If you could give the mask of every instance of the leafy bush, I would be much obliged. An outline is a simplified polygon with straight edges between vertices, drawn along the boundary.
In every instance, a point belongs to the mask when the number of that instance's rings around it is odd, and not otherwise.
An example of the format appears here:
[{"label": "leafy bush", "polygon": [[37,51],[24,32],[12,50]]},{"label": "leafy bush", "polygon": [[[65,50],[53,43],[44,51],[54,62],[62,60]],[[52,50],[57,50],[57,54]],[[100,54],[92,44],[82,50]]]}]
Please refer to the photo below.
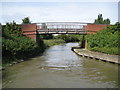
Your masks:
[{"label": "leafy bush", "polygon": [[[22,35],[22,33],[20,27],[14,22],[12,23],[7,23],[7,24],[2,26],[2,32],[3,30],[2,35],[2,45],[3,59],[3,63],[9,62],[11,62],[7,60],[12,60],[7,58],[7,57],[11,58],[10,57],[13,59],[14,58],[21,58],[29,56],[31,54],[35,53],[35,51],[40,50],[41,46],[40,48],[34,41],[27,37]],[[6,58],[8,59],[4,60],[5,56]],[[43,44],[42,42],[41,44]]]},{"label": "leafy bush", "polygon": [[119,44],[118,39],[120,27],[120,24],[118,23],[109,27],[94,34],[88,34],[86,37],[88,44],[87,45],[88,49],[95,51],[98,51],[106,53],[115,54],[119,54],[118,51]]}]

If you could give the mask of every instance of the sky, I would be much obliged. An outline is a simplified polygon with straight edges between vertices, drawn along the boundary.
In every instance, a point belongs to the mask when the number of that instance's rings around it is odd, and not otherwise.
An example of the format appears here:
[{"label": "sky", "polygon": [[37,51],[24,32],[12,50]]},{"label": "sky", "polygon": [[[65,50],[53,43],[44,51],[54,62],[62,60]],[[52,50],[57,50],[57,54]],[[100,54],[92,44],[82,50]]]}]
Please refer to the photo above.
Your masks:
[{"label": "sky", "polygon": [[109,1],[103,2],[99,2],[91,1],[93,2],[88,2],[84,0],[84,2],[80,2],[76,1],[77,2],[67,1],[66,2],[54,1],[54,0],[50,2],[49,1],[43,2],[38,1],[34,0],[30,1],[31,0],[24,2],[26,1],[20,0],[22,1],[16,0],[17,2],[9,0],[5,0],[1,2],[0,3],[0,9],[1,7],[0,14],[0,21],[3,25],[4,24],[7,22],[12,22],[13,20],[17,23],[19,24],[22,23],[22,19],[26,17],[29,17],[32,23],[47,22],[82,22],[93,23],[96,18],[97,18],[98,14],[102,14],[104,19],[108,18],[111,20],[111,24],[113,24],[118,21],[118,2],[107,2]]}]

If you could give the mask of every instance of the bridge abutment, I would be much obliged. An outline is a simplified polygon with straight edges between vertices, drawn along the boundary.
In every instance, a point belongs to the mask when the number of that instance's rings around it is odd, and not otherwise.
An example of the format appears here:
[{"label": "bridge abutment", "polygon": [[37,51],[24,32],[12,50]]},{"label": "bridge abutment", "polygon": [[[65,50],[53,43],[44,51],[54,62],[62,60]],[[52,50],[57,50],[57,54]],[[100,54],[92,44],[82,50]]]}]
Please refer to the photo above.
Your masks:
[{"label": "bridge abutment", "polygon": [[36,23],[31,23],[33,24],[22,24],[21,27],[23,34],[24,35],[32,39],[38,44],[40,43],[39,36],[37,30],[38,28]]}]

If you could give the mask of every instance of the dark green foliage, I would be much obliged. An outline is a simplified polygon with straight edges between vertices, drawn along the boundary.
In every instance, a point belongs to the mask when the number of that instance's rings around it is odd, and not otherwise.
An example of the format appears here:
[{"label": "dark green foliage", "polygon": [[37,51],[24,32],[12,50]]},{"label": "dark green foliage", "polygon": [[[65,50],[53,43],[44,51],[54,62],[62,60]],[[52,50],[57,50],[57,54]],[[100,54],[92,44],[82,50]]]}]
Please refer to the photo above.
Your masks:
[{"label": "dark green foliage", "polygon": [[99,14],[97,20],[96,18],[94,23],[97,24],[103,24],[103,19],[102,14]]},{"label": "dark green foliage", "polygon": [[61,39],[65,41],[66,42],[75,42],[79,41],[79,36],[81,35],[70,35],[60,34],[62,35],[58,35],[53,38],[57,39]]},{"label": "dark green foliage", "polygon": [[110,24],[110,19],[106,18],[108,19],[103,20],[102,14],[99,14],[97,19],[95,19],[94,24]]},{"label": "dark green foliage", "polygon": [[60,34],[62,35],[58,35],[54,38],[57,39],[61,39],[67,42],[68,40],[68,36],[64,34]]},{"label": "dark green foliage", "polygon": [[30,17],[24,17],[26,18],[22,19],[22,24],[30,24],[31,22],[29,18]]},{"label": "dark green foliage", "polygon": [[[21,33],[22,33],[19,26],[15,24],[17,23],[14,22],[12,23],[7,23],[6,25],[2,26],[2,43],[3,59],[3,63],[11,62],[10,61],[10,59],[7,58],[11,58],[11,60],[15,60],[13,59],[16,58],[21,58],[25,56],[25,57],[31,55],[29,54],[33,54],[36,50],[39,50],[39,47],[34,41],[27,37],[22,35]],[[5,59],[6,57],[6,61]]]},{"label": "dark green foliage", "polygon": [[21,31],[19,26],[17,25],[16,24],[13,20],[13,23],[6,23],[6,25],[3,25],[2,28],[2,36],[6,37],[7,38],[9,36],[15,35],[20,36],[22,32]]},{"label": "dark green foliage", "polygon": [[45,35],[40,35],[40,38],[45,39],[53,39],[54,36],[51,34],[43,34]]},{"label": "dark green foliage", "polygon": [[104,24],[110,24],[110,18],[109,20],[108,18],[104,20],[103,23]]},{"label": "dark green foliage", "polygon": [[116,24],[111,26],[105,29],[100,31],[95,34],[87,35],[86,37],[88,44],[87,45],[88,49],[92,50],[97,51],[103,52],[111,54],[119,54],[118,49],[119,45],[118,38],[120,28],[120,24],[118,23]]}]

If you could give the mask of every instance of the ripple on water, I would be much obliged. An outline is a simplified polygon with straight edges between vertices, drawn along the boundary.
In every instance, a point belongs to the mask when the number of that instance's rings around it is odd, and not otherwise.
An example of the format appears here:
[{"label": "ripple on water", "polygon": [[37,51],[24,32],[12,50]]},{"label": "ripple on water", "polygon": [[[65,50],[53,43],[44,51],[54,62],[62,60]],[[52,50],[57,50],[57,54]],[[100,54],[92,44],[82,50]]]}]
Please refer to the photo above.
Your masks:
[{"label": "ripple on water", "polygon": [[[7,74],[7,79],[5,76],[4,86],[9,88],[9,87],[13,88],[12,87],[18,88],[25,87],[29,88],[33,87],[40,88],[50,87],[55,88],[55,87],[60,88],[64,87],[71,88],[83,88],[87,87],[96,88],[94,87],[100,88],[104,87],[105,88],[109,88],[113,87],[113,88],[117,87],[118,82],[117,78],[118,72],[117,66],[115,65],[103,62],[100,62],[96,60],[85,58],[79,56],[72,52],[71,49],[72,46],[76,46],[79,44],[77,43],[67,43],[69,44],[60,45],[56,45],[47,49],[43,54],[43,55],[28,61],[27,62],[23,62],[19,64],[14,65],[14,66],[8,69]],[[7,81],[14,81],[12,82],[8,82],[7,84]]]}]

